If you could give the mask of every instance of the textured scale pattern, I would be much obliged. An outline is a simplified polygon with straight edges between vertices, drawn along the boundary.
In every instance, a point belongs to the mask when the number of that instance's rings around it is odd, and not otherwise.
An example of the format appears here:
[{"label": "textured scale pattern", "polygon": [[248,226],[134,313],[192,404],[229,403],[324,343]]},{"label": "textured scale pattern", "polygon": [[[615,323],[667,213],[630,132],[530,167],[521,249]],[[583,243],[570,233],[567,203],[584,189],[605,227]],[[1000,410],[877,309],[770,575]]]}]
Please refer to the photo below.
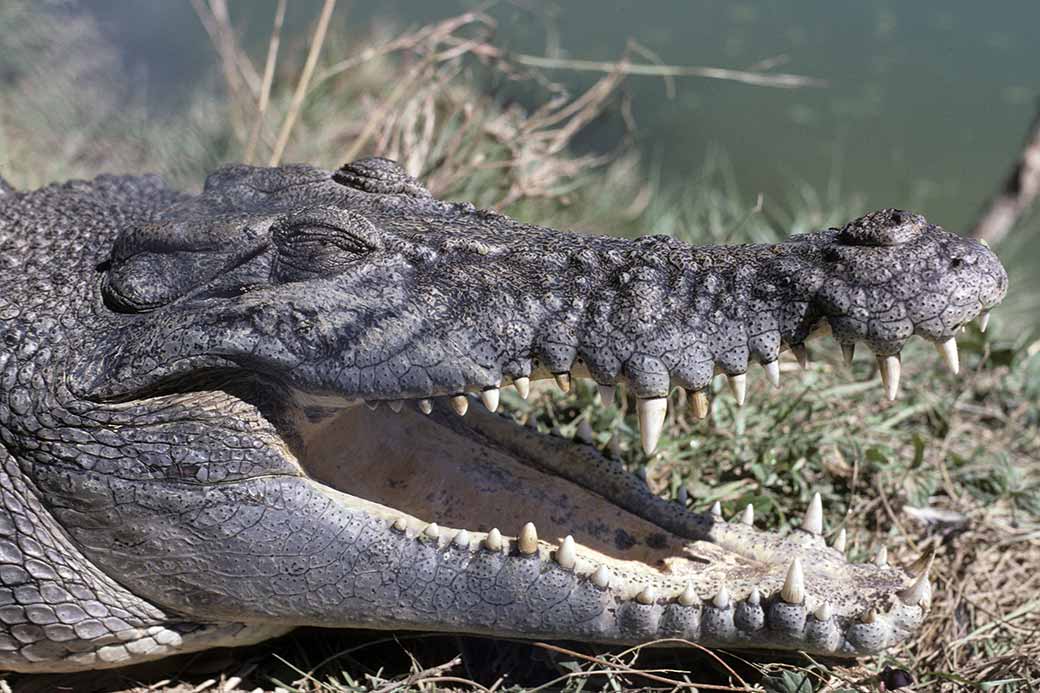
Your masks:
[{"label": "textured scale pattern", "polygon": [[[638,398],[664,398],[674,386],[703,390],[716,372],[742,375],[753,361],[767,365],[826,326],[842,344],[864,343],[881,356],[895,354],[914,333],[939,343],[1004,297],[1007,275],[989,250],[898,210],[882,210],[850,224],[771,245],[695,248],[659,235],[630,241],[529,226],[490,211],[437,200],[392,162],[368,158],[332,173],[307,166],[222,168],[196,197],[171,191],[156,177],[101,177],[21,193],[0,187],[0,669],[55,671],[110,666],[213,646],[256,642],[301,624],[414,628],[627,642],[675,634],[713,644],[804,648],[827,653],[875,652],[912,631],[924,614],[918,603],[888,602],[908,581],[900,569],[850,565],[818,536],[779,537],[664,504],[591,449],[508,427],[489,414],[472,413],[460,436],[491,436],[500,447],[683,538],[705,542],[717,564],[697,577],[691,603],[676,599],[683,585],[641,572],[602,586],[589,565],[565,569],[546,542],[529,558],[509,539],[502,550],[487,549],[484,529],[461,547],[452,530],[427,538],[344,500],[344,494],[308,478],[300,467],[298,417],[322,419],[324,402],[395,401],[474,393],[519,379],[580,372],[607,386],[623,381]],[[813,615],[818,603],[787,603],[780,595],[791,555],[805,557],[807,594],[831,593],[826,619]],[[743,571],[740,554],[778,564],[761,574]],[[884,613],[876,622],[858,619],[865,604]],[[318,405],[294,409],[299,393]]]}]

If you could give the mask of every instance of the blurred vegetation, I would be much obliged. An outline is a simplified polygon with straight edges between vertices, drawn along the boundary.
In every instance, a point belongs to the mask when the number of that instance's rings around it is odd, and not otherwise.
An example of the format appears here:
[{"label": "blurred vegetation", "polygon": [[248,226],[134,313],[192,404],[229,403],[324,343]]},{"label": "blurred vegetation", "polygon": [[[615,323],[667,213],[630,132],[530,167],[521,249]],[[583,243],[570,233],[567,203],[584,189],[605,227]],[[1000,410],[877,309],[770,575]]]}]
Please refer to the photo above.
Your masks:
[{"label": "blurred vegetation", "polygon": [[[939,373],[938,359],[919,341],[907,347],[902,399],[885,402],[874,363],[858,359],[849,372],[829,338],[819,343],[808,371],[785,359],[782,397],[753,373],[748,405],[739,409],[725,393],[713,398],[709,418],[696,421],[676,392],[659,452],[649,460],[640,452],[632,402],[622,397],[612,408],[598,406],[594,387],[579,382],[569,396],[538,386],[528,402],[507,395],[506,406],[517,418],[573,436],[580,422],[589,421],[601,446],[616,432],[621,456],[632,470],[644,467],[652,489],[673,499],[684,486],[699,509],[721,500],[727,518],[752,502],[760,522],[783,529],[800,516],[814,491],[823,493],[830,531],[849,530],[851,559],[863,560],[887,544],[892,561],[906,565],[928,548],[937,549],[937,589],[931,617],[919,638],[881,657],[857,663],[818,663],[796,657],[777,660],[681,647],[624,651],[581,643],[562,646],[440,635],[304,631],[262,646],[188,656],[124,671],[72,676],[13,677],[17,690],[178,690],[276,688],[303,691],[475,689],[619,690],[648,685],[667,689],[707,683],[739,690],[799,691],[878,690],[887,668],[907,670],[925,689],[1027,691],[1040,679],[1040,454],[1040,344],[1035,335],[1039,291],[1035,271],[1018,256],[1015,234],[1000,253],[1012,267],[1012,292],[985,335],[972,326],[961,338],[962,375]],[[710,154],[696,178],[671,186],[621,142],[615,152],[575,157],[567,148],[575,133],[608,110],[624,110],[621,72],[607,72],[589,91],[574,95],[496,48],[492,20],[476,11],[407,32],[374,26],[361,37],[281,37],[276,61],[243,53],[223,2],[196,3],[216,48],[220,70],[200,78],[197,94],[176,114],[158,119],[141,104],[144,83],[125,68],[89,19],[69,5],[7,0],[0,7],[0,69],[0,172],[18,188],[106,171],[159,172],[177,186],[197,190],[206,172],[226,161],[306,161],[331,168],[355,156],[378,154],[395,158],[440,196],[502,209],[527,221],[620,234],[668,233],[695,243],[762,242],[848,220],[863,211],[863,201],[836,182],[823,192],[793,183],[787,200],[756,200],[741,189],[722,152]],[[530,80],[545,91],[545,105],[531,112],[498,102],[472,86],[491,69],[503,79]],[[1036,213],[1021,223],[1035,230],[1040,223]],[[315,55],[309,79],[304,75],[310,53]]]}]

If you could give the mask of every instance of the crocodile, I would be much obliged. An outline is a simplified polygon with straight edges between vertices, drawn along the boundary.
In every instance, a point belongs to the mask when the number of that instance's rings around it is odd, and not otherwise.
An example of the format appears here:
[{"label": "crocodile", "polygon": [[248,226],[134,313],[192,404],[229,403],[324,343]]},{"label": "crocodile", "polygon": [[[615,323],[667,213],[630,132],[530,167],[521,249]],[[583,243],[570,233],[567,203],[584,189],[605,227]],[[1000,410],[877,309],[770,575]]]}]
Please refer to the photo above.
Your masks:
[{"label": "crocodile", "polygon": [[673,389],[683,388],[696,416],[706,416],[714,378],[723,376],[742,403],[751,362],[778,385],[780,352],[790,349],[804,366],[807,339],[830,333],[850,358],[857,343],[874,352],[890,399],[899,392],[900,350],[914,334],[935,343],[950,369],[959,369],[955,335],[969,320],[984,320],[1007,291],[1007,274],[987,245],[949,233],[911,212],[883,209],[846,224],[767,244],[699,248],[664,235],[627,239],[533,226],[467,203],[441,201],[393,161],[368,157],[332,171],[301,164],[267,168],[231,164],[210,174],[198,194],[175,191],[156,176],[101,176],[22,192],[0,183],[0,668],[27,673],[114,667],[213,647],[252,644],[302,626],[450,632],[621,644],[675,637],[730,649],[801,651],[843,657],[875,654],[912,636],[925,617],[932,595],[927,554],[905,569],[880,555],[865,564],[846,560],[844,532],[825,531],[820,494],[813,496],[800,526],[784,534],[756,528],[753,507],[726,521],[718,505],[705,512],[653,494],[642,479],[581,435],[571,439],[525,426],[497,410],[504,386],[526,398],[535,379],[569,390],[575,377],[595,380],[603,406],[634,406],[645,452],[656,449]]}]

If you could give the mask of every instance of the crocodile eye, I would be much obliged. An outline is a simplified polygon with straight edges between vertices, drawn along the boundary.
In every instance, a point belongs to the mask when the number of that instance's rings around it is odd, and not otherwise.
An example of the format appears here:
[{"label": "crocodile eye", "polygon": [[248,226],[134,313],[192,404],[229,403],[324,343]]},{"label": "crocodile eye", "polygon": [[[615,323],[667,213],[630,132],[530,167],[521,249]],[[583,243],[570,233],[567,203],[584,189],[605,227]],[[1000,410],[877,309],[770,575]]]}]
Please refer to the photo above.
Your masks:
[{"label": "crocodile eye", "polygon": [[321,208],[294,214],[278,222],[272,230],[272,238],[276,252],[272,268],[273,278],[281,282],[302,281],[318,277],[333,276],[347,270],[370,252],[381,247],[376,228],[368,219],[359,214],[346,210]]}]

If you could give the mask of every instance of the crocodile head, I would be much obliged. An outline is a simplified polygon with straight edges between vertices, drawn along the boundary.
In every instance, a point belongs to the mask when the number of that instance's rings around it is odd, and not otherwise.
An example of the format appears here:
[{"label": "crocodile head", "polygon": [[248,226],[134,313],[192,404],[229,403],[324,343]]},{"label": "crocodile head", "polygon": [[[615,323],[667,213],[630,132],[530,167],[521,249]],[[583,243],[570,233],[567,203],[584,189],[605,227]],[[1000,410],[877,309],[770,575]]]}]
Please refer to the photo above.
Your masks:
[{"label": "crocodile head", "polygon": [[[881,210],[848,224],[768,245],[696,248],[660,235],[632,240],[568,233],[527,225],[472,205],[440,202],[389,160],[367,159],[331,172],[305,166],[225,168],[210,176],[202,193],[156,205],[151,213],[112,222],[120,231],[93,265],[82,309],[91,334],[68,340],[57,399],[120,442],[77,441],[75,470],[38,464],[35,475],[54,517],[94,566],[147,603],[198,624],[234,623],[259,630],[296,625],[431,630],[633,643],[671,636],[737,648],[793,649],[846,656],[875,653],[913,633],[928,609],[927,557],[906,571],[883,560],[858,565],[845,560],[843,532],[828,546],[818,495],[797,531],[784,536],[755,528],[751,509],[733,522],[654,497],[643,482],[586,442],[544,435],[496,414],[501,387],[512,386],[525,398],[534,379],[553,379],[566,391],[574,377],[594,379],[607,406],[621,383],[635,400],[645,451],[656,448],[672,388],[685,387],[696,413],[704,415],[712,377],[724,373],[740,401],[752,360],[777,384],[779,352],[790,348],[803,361],[807,339],[829,331],[847,351],[862,342],[877,355],[890,397],[898,392],[899,350],[915,334],[938,345],[950,368],[958,369],[955,333],[1004,298],[1007,276],[990,249],[899,210]],[[167,646],[134,657],[166,655]]]}]

